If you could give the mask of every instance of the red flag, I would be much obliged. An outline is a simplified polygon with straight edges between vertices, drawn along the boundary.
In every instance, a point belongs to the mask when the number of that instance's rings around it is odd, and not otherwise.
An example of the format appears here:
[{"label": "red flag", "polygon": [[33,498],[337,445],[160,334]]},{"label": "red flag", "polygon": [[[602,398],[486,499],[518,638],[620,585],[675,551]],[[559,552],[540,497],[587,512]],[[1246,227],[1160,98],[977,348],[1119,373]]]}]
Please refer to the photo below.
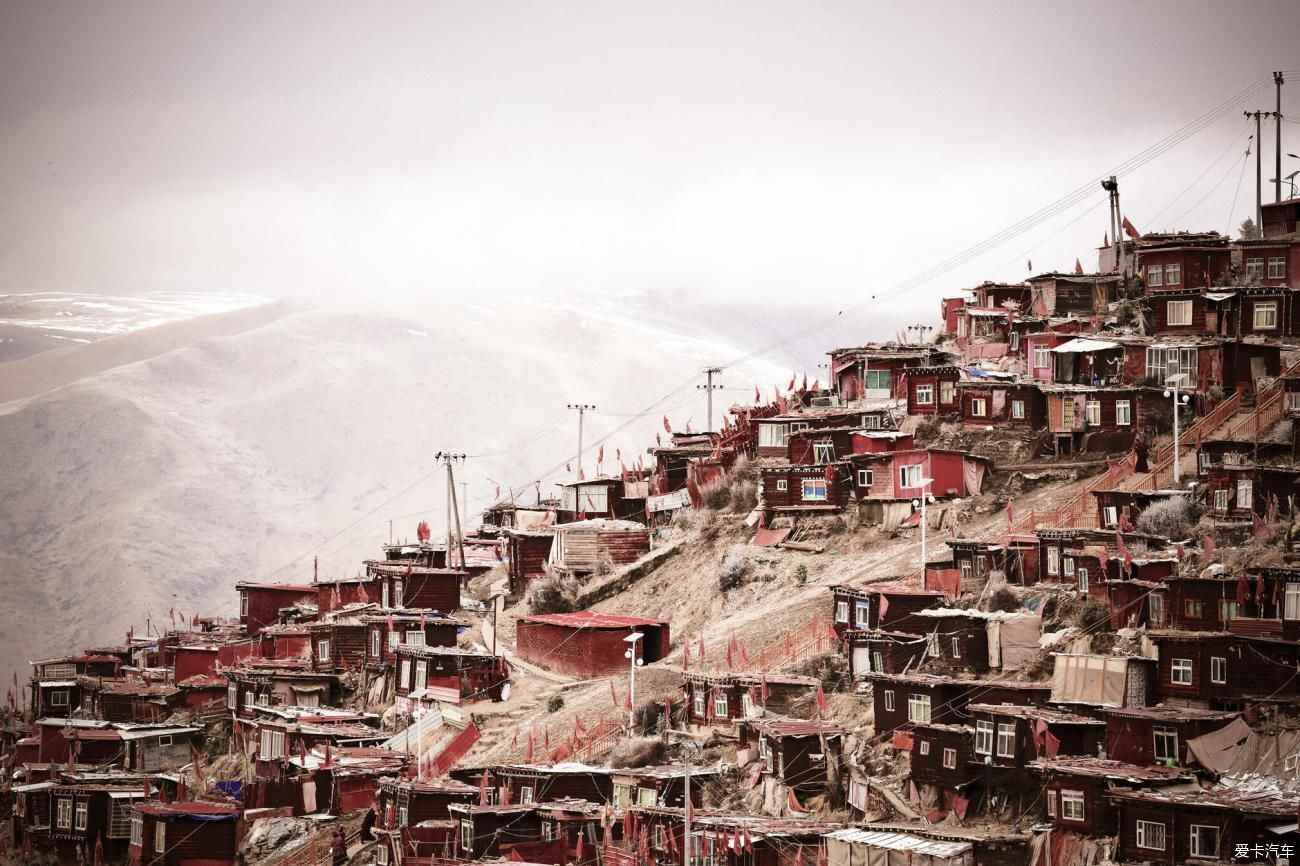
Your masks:
[{"label": "red flag", "polygon": [[689,670],[690,656],[689,645],[684,642],[682,646],[683,658],[683,670]]},{"label": "red flag", "polygon": [[604,458],[604,447],[602,443],[598,449],[598,454],[597,459],[598,465],[603,462]]},{"label": "red flag", "polygon": [[877,616],[877,622],[878,626],[882,625],[885,616],[889,607],[889,601],[888,597],[882,593],[879,597]]},{"label": "red flag", "polygon": [[819,682],[817,687],[816,698],[816,705],[819,712],[825,712],[828,707],[828,702],[821,683]]},{"label": "red flag", "polygon": [[619,703],[616,692],[614,684],[612,680],[610,680],[609,685],[612,703],[616,710],[619,706]]},{"label": "red flag", "polygon": [[1083,274],[1084,272],[1083,266],[1078,258],[1076,258],[1074,274]]},{"label": "red flag", "polygon": [[1256,604],[1262,605],[1264,600],[1265,592],[1265,581],[1263,575],[1261,574],[1256,576],[1256,581],[1255,600]]},{"label": "red flag", "polygon": [[665,708],[665,721],[666,727],[671,728],[671,719],[672,705],[670,696],[665,696],[664,700]]},{"label": "red flag", "polygon": [[761,678],[760,684],[762,701],[765,703],[769,696],[769,690],[765,674]]},{"label": "red flag", "polygon": [[1006,511],[1007,521],[1009,526],[1014,524],[1014,515],[1012,503],[1009,500],[1006,507]]},{"label": "red flag", "polygon": [[728,669],[733,669],[733,647],[731,642],[729,642],[726,651],[726,662]]},{"label": "red flag", "polygon": [[322,764],[323,767],[328,767],[332,766],[331,741],[326,740],[324,758]]},{"label": "red flag", "polygon": [[662,446],[661,434],[658,432],[656,432],[655,437],[657,446]]},{"label": "red flag", "polygon": [[1130,238],[1135,240],[1140,238],[1141,234],[1125,216],[1122,220],[1122,227],[1125,232]]},{"label": "red flag", "polygon": [[1202,552],[1203,559],[1209,560],[1213,557],[1216,549],[1215,543],[1213,538],[1210,534],[1203,539]]},{"label": "red flag", "polygon": [[623,709],[630,712],[633,708],[631,693],[630,689],[625,695],[624,704]]},{"label": "red flag", "polygon": [[757,406],[761,401],[761,396],[760,391],[757,385],[755,385],[755,398],[754,402]]},{"label": "red flag", "polygon": [[1254,538],[1261,539],[1267,537],[1269,531],[1266,523],[1256,514],[1252,514],[1252,534]]},{"label": "red flag", "polygon": [[525,763],[530,764],[534,761],[534,740],[532,730],[529,730],[525,756]]},{"label": "red flag", "polygon": [[1236,602],[1239,606],[1244,605],[1248,598],[1249,594],[1248,578],[1244,572],[1238,576],[1236,591]]},{"label": "red flag", "polygon": [[672,433],[672,429],[669,420],[665,414],[663,417],[663,423],[664,431],[670,434]]},{"label": "red flag", "polygon": [[1033,270],[1032,261],[1031,259],[1027,261],[1027,269],[1031,274]]},{"label": "red flag", "polygon": [[192,760],[195,771],[196,777],[201,783],[203,777],[202,771],[204,763],[202,755],[192,742],[190,748],[192,755]]},{"label": "red flag", "polygon": [[792,374],[792,377],[787,388],[787,392],[792,391],[795,389],[796,380],[796,376]]},{"label": "red flag", "polygon": [[804,371],[802,380],[801,389],[804,393],[808,391],[808,383],[806,371]]},{"label": "red flag", "polygon": [[479,788],[479,805],[484,806],[489,805],[489,772],[487,767],[485,767],[481,776]]},{"label": "red flag", "polygon": [[698,656],[700,661],[702,662],[706,659],[705,649],[705,645],[701,634],[698,641]]},{"label": "red flag", "polygon": [[585,480],[585,473],[582,467],[579,467],[578,472],[578,480],[580,481]]}]

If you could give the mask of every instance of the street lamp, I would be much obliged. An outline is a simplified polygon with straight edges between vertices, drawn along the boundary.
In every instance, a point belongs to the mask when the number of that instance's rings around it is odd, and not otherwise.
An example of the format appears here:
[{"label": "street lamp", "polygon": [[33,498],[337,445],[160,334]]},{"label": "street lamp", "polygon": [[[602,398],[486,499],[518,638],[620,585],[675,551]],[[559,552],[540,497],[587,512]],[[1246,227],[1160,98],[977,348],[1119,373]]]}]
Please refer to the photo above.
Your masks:
[{"label": "street lamp", "polygon": [[934,482],[932,478],[923,478],[919,480],[918,485],[922,489],[922,494],[919,498],[912,501],[914,508],[919,507],[921,516],[920,521],[921,532],[920,537],[921,546],[920,551],[921,578],[924,580],[926,561],[926,510],[927,502],[934,502],[933,494],[927,492],[927,488]]},{"label": "street lamp", "polygon": [[644,637],[643,633],[634,631],[623,639],[630,646],[625,652],[625,658],[630,659],[630,676],[628,701],[629,705],[629,735],[633,731],[634,724],[635,702],[634,698],[635,690],[635,674],[636,668],[643,665],[645,661],[636,653],[637,641]]},{"label": "street lamp", "polygon": [[1173,480],[1176,485],[1180,480],[1180,465],[1181,455],[1179,439],[1180,435],[1179,416],[1181,407],[1189,403],[1189,396],[1185,393],[1180,393],[1179,386],[1187,374],[1177,373],[1166,377],[1165,382],[1168,387],[1163,393],[1165,397],[1173,399],[1173,425],[1174,443]]}]

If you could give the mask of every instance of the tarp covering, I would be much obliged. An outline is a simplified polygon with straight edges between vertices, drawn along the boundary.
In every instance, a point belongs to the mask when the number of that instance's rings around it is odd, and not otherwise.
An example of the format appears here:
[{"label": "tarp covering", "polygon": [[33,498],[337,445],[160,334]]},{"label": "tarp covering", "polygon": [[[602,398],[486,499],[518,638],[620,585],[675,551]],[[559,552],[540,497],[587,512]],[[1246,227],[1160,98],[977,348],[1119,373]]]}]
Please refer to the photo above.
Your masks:
[{"label": "tarp covering", "polygon": [[1060,354],[1071,353],[1087,353],[1120,349],[1120,344],[1114,342],[1087,338],[1075,338],[1051,349],[1051,352]]},{"label": "tarp covering", "polygon": [[1116,707],[1124,706],[1129,658],[1118,656],[1084,655],[1070,655],[1062,654],[1056,656],[1053,672],[1052,689],[1050,700],[1054,703],[1080,703]]},{"label": "tarp covering", "polygon": [[1248,724],[1240,717],[1223,727],[1187,741],[1188,750],[1197,762],[1206,769],[1221,774],[1228,774],[1241,760],[1242,753],[1251,754],[1254,750],[1256,736]]},{"label": "tarp covering", "polygon": [[895,529],[914,512],[909,500],[901,502],[889,502],[881,503],[881,528],[887,532],[891,532]]},{"label": "tarp covering", "polygon": [[553,526],[556,518],[553,510],[540,511],[536,510],[516,510],[515,515],[515,526],[521,530],[533,530]]},{"label": "tarp covering", "polygon": [[668,494],[647,497],[646,509],[651,513],[674,510],[691,506],[691,501],[689,493],[685,488]]},{"label": "tarp covering", "polygon": [[826,834],[827,866],[971,866],[975,863],[973,845],[968,842],[929,839],[905,833],[854,828]]},{"label": "tarp covering", "polygon": [[1023,667],[1040,653],[1039,640],[1041,636],[1042,619],[1039,615],[1025,614],[1008,619],[989,621],[986,626],[988,641],[990,666],[1004,670],[1012,670]]}]

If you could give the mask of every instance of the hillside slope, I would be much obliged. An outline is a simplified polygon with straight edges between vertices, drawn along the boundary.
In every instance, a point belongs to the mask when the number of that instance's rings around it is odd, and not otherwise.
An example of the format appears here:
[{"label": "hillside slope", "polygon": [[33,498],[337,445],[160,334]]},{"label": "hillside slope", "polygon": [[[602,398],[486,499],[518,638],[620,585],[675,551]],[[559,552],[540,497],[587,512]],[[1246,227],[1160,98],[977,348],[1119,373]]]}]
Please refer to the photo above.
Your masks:
[{"label": "hillside slope", "polygon": [[[601,410],[587,418],[587,444],[621,424],[651,396],[667,393],[700,368],[736,350],[673,336],[638,324],[552,308],[517,306],[499,310],[477,307],[415,311],[392,317],[335,310],[296,312],[239,333],[203,338],[139,362],[110,369],[8,407],[0,423],[0,589],[8,600],[0,624],[0,676],[48,654],[121,639],[128,626],[165,623],[169,611],[235,614],[234,582],[239,579],[310,580],[315,554],[322,575],[350,573],[387,538],[391,517],[398,536],[411,534],[419,518],[443,527],[445,487],[432,455],[448,448],[472,455],[457,475],[468,487],[470,513],[488,503],[497,481],[551,490],[548,473],[576,448],[575,422],[565,403],[594,402]],[[655,435],[662,409],[609,441],[629,458]],[[666,407],[671,417],[703,427],[703,399],[693,389]],[[780,377],[772,370],[740,371],[745,379],[771,383]],[[152,339],[148,331],[119,339]]]}]

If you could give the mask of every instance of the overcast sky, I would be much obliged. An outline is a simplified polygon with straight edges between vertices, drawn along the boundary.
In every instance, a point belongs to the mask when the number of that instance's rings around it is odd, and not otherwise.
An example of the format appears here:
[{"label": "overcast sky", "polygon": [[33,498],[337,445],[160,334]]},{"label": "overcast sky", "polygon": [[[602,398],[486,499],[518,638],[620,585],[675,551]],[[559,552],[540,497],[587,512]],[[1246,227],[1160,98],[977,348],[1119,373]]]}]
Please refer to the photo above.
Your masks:
[{"label": "overcast sky", "polygon": [[[1300,3],[1279,2],[1075,3],[666,2],[518,3],[16,3],[0,6],[0,292],[70,290],[125,292],[176,288],[332,296],[420,295],[444,301],[487,292],[535,296],[640,293],[675,299],[765,300],[808,307],[809,316],[861,300],[976,242],[1134,154],[1273,70],[1300,67]],[[1253,206],[1253,165],[1241,176],[1247,126],[1239,110],[1121,182],[1126,212],[1138,227],[1234,228]],[[1107,222],[1101,191],[1083,204],[908,296],[891,310],[934,316],[936,298],[986,278],[1020,279],[1031,257],[1037,270],[1092,265]],[[1300,75],[1283,100],[1300,117]],[[1266,127],[1266,178],[1271,176],[1272,130]],[[1271,86],[1256,102],[1271,109]]]}]

